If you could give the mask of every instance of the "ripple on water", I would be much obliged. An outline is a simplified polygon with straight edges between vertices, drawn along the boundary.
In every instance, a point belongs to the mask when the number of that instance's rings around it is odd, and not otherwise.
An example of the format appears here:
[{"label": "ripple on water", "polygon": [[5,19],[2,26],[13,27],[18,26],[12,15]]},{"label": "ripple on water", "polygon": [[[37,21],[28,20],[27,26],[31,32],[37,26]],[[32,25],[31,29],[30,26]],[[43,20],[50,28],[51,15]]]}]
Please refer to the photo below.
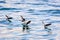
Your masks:
[{"label": "ripple on water", "polygon": [[7,3],[4,1],[0,1],[0,3]]},{"label": "ripple on water", "polygon": [[[55,23],[55,26],[53,24],[54,28],[56,28],[56,26],[57,26],[57,29],[54,30],[57,30],[58,29],[58,26],[57,25],[59,24],[56,24],[57,23],[60,22],[59,20],[60,20],[59,17],[56,17],[57,16],[59,15],[60,12],[60,10],[58,10],[56,9],[56,10],[52,10],[52,9],[50,10],[49,8],[48,10],[41,10],[40,11],[39,10],[38,11],[33,9],[33,7],[38,5],[40,7],[40,5],[44,5],[44,3],[42,3],[40,4],[40,3],[26,3],[26,4],[29,4],[26,6],[31,7],[28,10],[25,10],[25,8],[0,8],[0,10],[2,10],[2,11],[0,11],[1,12],[0,15],[3,14],[3,15],[8,14],[14,17],[15,19],[13,19],[13,22],[11,24],[9,24],[10,23],[3,19],[3,20],[0,21],[0,26],[5,26],[3,28],[2,27],[0,27],[0,35],[3,34],[2,36],[0,36],[1,37],[0,40],[55,40],[56,34],[50,34],[46,30],[43,29],[42,26],[41,26],[42,24],[40,24],[41,22],[39,22],[39,20],[44,20],[45,21],[46,20],[46,23],[47,21],[52,21],[52,23]],[[25,33],[25,32],[22,32],[22,26],[21,26],[21,22],[18,22],[18,21],[20,18],[19,18],[20,15],[23,15],[24,18],[26,18],[27,20],[31,20],[32,22],[31,25],[29,26],[31,29],[29,30],[29,33],[28,32]],[[57,15],[53,17],[50,17],[51,15]],[[20,3],[16,3],[18,6]],[[13,28],[10,30],[8,28]],[[43,1],[47,2],[47,0],[46,1],[44,0]],[[11,11],[7,11],[7,10],[11,10]],[[13,11],[13,10],[16,10],[16,11]],[[5,9],[6,11],[4,11]],[[16,16],[18,16],[18,18]],[[27,13],[30,13],[30,14]],[[32,6],[32,5],[34,5]],[[25,12],[26,11],[26,13]],[[25,15],[25,14],[27,14]],[[52,19],[50,20],[50,19]],[[53,29],[53,27],[52,28]],[[23,4],[23,3],[22,3]],[[16,5],[15,5],[16,6]],[[1,7],[1,6],[0,7]],[[14,6],[13,6],[14,7]],[[20,7],[20,6],[19,6]],[[26,8],[27,9],[27,8]],[[10,14],[11,13],[11,14]],[[12,15],[11,15],[12,14]],[[31,14],[31,15],[30,15]],[[1,17],[1,16],[0,16]],[[56,18],[55,17],[56,17]],[[18,19],[18,20],[17,20]],[[7,25],[6,25],[7,24]],[[31,26],[31,27],[30,26]],[[5,28],[4,28],[5,27]],[[41,29],[42,28],[42,29]],[[60,29],[59,29],[60,30]],[[52,31],[53,31],[53,30]],[[5,36],[4,36],[5,35]]]}]

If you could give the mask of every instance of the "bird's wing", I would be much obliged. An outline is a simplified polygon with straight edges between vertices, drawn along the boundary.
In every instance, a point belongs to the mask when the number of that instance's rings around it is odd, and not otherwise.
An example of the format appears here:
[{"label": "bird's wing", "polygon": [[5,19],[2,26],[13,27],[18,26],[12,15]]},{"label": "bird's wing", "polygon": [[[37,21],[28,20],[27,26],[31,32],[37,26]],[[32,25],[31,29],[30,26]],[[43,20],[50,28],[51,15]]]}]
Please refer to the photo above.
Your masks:
[{"label": "bird's wing", "polygon": [[31,23],[31,21],[29,21],[25,24],[27,24]]},{"label": "bird's wing", "polygon": [[22,15],[21,18],[23,20],[25,20],[25,17],[24,19]]}]

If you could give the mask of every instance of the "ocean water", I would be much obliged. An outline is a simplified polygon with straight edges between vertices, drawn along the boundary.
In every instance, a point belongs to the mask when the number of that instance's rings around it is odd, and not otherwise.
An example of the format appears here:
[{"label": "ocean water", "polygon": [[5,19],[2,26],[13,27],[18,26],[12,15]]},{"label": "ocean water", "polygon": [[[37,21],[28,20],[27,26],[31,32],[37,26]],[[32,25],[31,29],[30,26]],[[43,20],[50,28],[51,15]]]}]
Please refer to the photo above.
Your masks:
[{"label": "ocean water", "polygon": [[[0,0],[0,40],[60,40],[60,1],[58,0]],[[27,20],[31,20],[31,23],[29,24],[30,30],[23,32],[22,29],[22,24],[21,26],[22,22],[18,20],[21,20],[20,15],[21,17],[21,15]],[[43,20],[45,24],[50,23],[52,23],[52,25],[48,26],[51,30],[49,31],[51,32],[47,32],[50,30],[45,30],[42,22]],[[10,21],[13,21],[10,23],[7,21],[5,15],[7,15],[11,17],[12,17],[14,18]]]}]

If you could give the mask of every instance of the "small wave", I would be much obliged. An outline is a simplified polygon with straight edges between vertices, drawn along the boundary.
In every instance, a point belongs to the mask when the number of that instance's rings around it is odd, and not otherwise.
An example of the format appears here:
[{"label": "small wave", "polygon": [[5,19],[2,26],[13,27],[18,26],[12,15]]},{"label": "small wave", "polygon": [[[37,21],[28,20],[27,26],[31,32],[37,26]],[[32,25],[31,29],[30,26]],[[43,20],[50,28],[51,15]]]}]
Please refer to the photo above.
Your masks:
[{"label": "small wave", "polygon": [[7,3],[4,1],[0,1],[0,3]]},{"label": "small wave", "polygon": [[60,10],[56,9],[53,9],[49,10],[40,10],[40,12],[46,12],[51,13],[49,12],[56,13],[60,13]]},{"label": "small wave", "polygon": [[60,5],[48,4],[48,6],[59,7],[60,7]]},{"label": "small wave", "polygon": [[0,10],[21,10],[18,8],[0,8]]},{"label": "small wave", "polygon": [[27,3],[25,4],[36,5],[45,5],[42,3]]}]

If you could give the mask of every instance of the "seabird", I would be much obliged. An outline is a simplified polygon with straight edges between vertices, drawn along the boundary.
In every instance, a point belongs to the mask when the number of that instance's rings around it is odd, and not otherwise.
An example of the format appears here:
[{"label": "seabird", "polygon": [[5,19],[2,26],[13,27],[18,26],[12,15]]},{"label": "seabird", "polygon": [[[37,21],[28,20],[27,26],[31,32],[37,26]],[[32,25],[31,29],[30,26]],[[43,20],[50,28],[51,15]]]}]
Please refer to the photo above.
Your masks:
[{"label": "seabird", "polygon": [[5,15],[7,20],[10,22],[12,21],[9,19],[14,19],[11,17],[7,17],[9,16]]},{"label": "seabird", "polygon": [[44,23],[44,28],[47,29],[48,29],[48,27],[46,27],[51,25],[51,23],[47,24],[45,24],[42,20],[43,25]]},{"label": "seabird", "polygon": [[24,17],[23,19],[23,16],[21,16],[23,28],[23,30],[24,32],[26,28],[27,31],[29,28],[28,24],[32,21],[26,21]]}]

